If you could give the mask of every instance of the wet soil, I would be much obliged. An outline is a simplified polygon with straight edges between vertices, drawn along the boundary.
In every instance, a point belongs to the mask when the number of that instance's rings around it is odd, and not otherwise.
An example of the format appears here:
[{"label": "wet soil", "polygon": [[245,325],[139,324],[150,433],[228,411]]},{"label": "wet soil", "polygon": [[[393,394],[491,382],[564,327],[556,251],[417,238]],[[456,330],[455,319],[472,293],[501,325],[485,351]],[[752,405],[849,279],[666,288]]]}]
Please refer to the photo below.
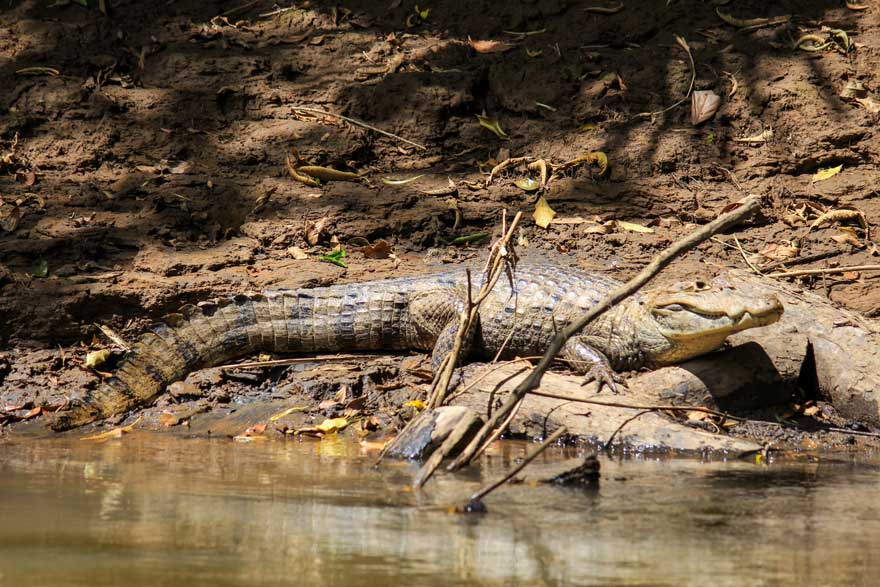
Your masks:
[{"label": "wet soil", "polygon": [[[103,323],[131,341],[152,322],[188,303],[248,290],[303,287],[424,272],[479,256],[487,241],[451,246],[449,240],[482,232],[498,235],[503,213],[526,212],[518,250],[626,278],[663,247],[751,192],[766,196],[765,213],[736,231],[745,256],[761,268],[787,260],[800,268],[863,265],[877,262],[869,228],[880,218],[877,112],[880,63],[880,8],[852,11],[838,1],[764,3],[744,0],[719,9],[741,19],[792,15],[786,24],[740,29],[722,20],[709,2],[634,3],[613,14],[596,13],[597,2],[563,1],[508,3],[437,0],[423,19],[410,1],[333,3],[193,2],[171,3],[108,2],[108,13],[73,3],[5,2],[0,17],[0,340],[0,397],[6,407],[57,405],[95,383],[99,375],[82,367],[87,350],[109,346],[95,326]],[[530,221],[537,197],[512,184],[528,172],[521,167],[484,186],[489,168],[507,157],[532,156],[558,164],[596,150],[608,154],[608,174],[583,166],[552,181],[543,195],[563,221],[542,229]],[[802,281],[841,304],[871,317],[880,315],[876,273],[854,271]],[[298,367],[210,381],[196,385],[209,407],[257,393],[282,394]],[[668,278],[746,266],[742,255],[728,234],[706,244],[671,267]],[[412,397],[421,380],[401,381],[399,361],[366,360],[331,369],[350,370],[352,379]],[[685,38],[695,60],[695,90],[712,90],[722,97],[719,112],[703,125],[693,126],[688,101],[654,116],[685,96],[691,80],[689,61],[674,35]],[[361,181],[303,185],[289,176],[285,163],[292,147],[305,162],[359,173]],[[829,38],[829,30],[847,31],[822,51],[791,49],[804,33]],[[510,42],[508,51],[481,53],[467,39]],[[478,124],[476,114],[496,117],[509,138],[502,139]],[[340,245],[347,251],[347,269],[317,259]],[[407,139],[402,141],[344,122],[342,114]],[[852,211],[811,228],[823,210]],[[348,382],[338,374],[325,377],[330,395]],[[625,221],[652,228],[651,233],[626,230],[610,221]],[[390,243],[390,256],[375,255],[364,245]],[[841,172],[816,182],[816,172],[842,165]],[[307,115],[296,106],[325,110],[332,115]],[[400,186],[381,181],[423,176]]]}]

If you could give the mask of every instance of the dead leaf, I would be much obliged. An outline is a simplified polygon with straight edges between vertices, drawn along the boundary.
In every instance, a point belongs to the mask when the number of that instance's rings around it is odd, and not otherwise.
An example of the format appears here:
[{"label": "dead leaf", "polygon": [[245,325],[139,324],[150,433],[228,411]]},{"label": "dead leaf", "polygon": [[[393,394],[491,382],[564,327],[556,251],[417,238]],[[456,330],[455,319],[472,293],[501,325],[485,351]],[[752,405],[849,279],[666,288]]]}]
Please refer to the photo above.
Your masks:
[{"label": "dead leaf", "polygon": [[508,135],[503,131],[497,118],[480,115],[476,115],[481,126],[489,130],[501,139],[509,139]]},{"label": "dead leaf", "polygon": [[412,407],[417,410],[420,411],[424,410],[427,407],[424,401],[420,399],[411,400],[404,403],[403,405],[408,407]]},{"label": "dead leaf", "polygon": [[642,233],[654,233],[655,231],[648,227],[639,224],[623,221],[617,220],[616,223],[618,229],[628,231]]},{"label": "dead leaf", "polygon": [[834,167],[821,169],[815,173],[812,177],[811,183],[813,183],[826,180],[840,173],[843,167],[843,164]]},{"label": "dead leaf", "polygon": [[547,228],[557,213],[550,207],[545,198],[541,196],[536,205],[533,215],[536,224],[543,228]]},{"label": "dead leaf", "polygon": [[850,231],[839,228],[839,233],[830,236],[831,239],[840,244],[848,244],[858,249],[862,249],[865,248],[865,244]]},{"label": "dead leaf", "polygon": [[329,223],[329,217],[323,217],[309,224],[306,229],[306,241],[311,245],[316,245],[320,240],[326,227]]},{"label": "dead leaf", "polygon": [[385,259],[389,257],[391,253],[391,246],[386,240],[379,240],[370,245],[364,246],[360,248],[361,253],[367,258],[376,259]]},{"label": "dead leaf", "polygon": [[691,115],[692,125],[696,126],[712,118],[720,107],[721,101],[720,97],[712,91],[705,90],[694,91],[691,97]]},{"label": "dead leaf", "polygon": [[0,205],[0,230],[11,233],[16,230],[22,217],[21,209],[17,206],[9,204]]},{"label": "dead leaf", "polygon": [[108,431],[94,435],[81,438],[80,440],[87,441],[104,441],[113,438],[120,438],[124,435],[132,432],[135,425],[142,419],[139,417],[128,426],[114,428]]},{"label": "dead leaf", "polygon": [[758,252],[759,255],[767,259],[775,261],[782,261],[797,257],[799,253],[800,248],[791,244],[781,244],[771,243]]},{"label": "dead leaf", "polygon": [[84,363],[85,367],[94,369],[105,363],[108,358],[112,355],[112,351],[108,349],[103,349],[87,353]]},{"label": "dead leaf", "polygon": [[304,260],[309,258],[307,254],[300,247],[292,246],[287,248],[288,255],[297,260]]},{"label": "dead leaf", "polygon": [[514,184],[521,189],[528,192],[537,190],[541,187],[539,182],[532,178],[522,178],[515,181]]},{"label": "dead leaf", "polygon": [[505,52],[515,47],[514,45],[503,41],[483,40],[474,41],[469,38],[468,43],[477,53],[484,53],[482,54]]}]

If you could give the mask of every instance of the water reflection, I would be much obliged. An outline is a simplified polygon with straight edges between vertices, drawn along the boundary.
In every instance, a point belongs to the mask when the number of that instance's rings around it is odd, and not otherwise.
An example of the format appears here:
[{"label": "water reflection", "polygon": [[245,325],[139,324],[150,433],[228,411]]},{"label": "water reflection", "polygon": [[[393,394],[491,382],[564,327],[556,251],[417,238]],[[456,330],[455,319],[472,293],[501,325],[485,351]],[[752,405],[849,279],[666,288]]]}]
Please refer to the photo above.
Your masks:
[{"label": "water reflection", "polygon": [[[377,471],[369,469],[373,457],[346,440],[238,444],[223,440],[186,440],[140,434],[101,444],[75,441],[0,443],[0,585],[346,585],[719,585],[869,585],[880,568],[871,553],[880,536],[880,510],[876,497],[880,474],[874,466],[847,464],[793,464],[762,467],[746,463],[702,463],[691,460],[603,462],[603,479],[598,493],[525,485],[505,488],[487,499],[492,514],[480,518],[446,514],[442,506],[460,502],[482,482],[496,475],[526,448],[512,443],[495,452],[481,471],[467,475],[442,475],[420,493],[407,490],[416,467],[394,462]],[[558,453],[543,459],[545,465],[564,456]]]}]

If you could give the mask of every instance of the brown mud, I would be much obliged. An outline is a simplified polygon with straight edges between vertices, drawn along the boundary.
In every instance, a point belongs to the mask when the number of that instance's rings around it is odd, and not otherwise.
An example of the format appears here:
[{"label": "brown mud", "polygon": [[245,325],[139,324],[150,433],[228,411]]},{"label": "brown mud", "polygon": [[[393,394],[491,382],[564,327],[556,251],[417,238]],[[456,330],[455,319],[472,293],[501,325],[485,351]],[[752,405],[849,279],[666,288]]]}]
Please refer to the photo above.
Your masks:
[{"label": "brown mud", "polygon": [[[631,3],[612,15],[591,10],[603,3],[558,0],[512,3],[436,0],[424,19],[409,1],[336,3],[313,0],[289,9],[260,0],[253,2],[106,3],[110,9],[34,1],[6,2],[0,15],[0,339],[0,414],[17,421],[40,406],[57,406],[96,383],[100,375],[82,365],[87,351],[113,346],[95,327],[103,323],[131,341],[153,321],[185,304],[248,290],[303,287],[417,273],[480,256],[486,243],[450,246],[450,239],[485,231],[497,237],[503,211],[527,213],[517,250],[626,278],[669,243],[751,192],[766,196],[765,213],[736,232],[744,253],[759,267],[814,258],[796,269],[874,264],[878,255],[860,219],[872,227],[880,218],[877,112],[880,108],[880,6],[854,12],[838,0],[771,3],[741,0],[719,9],[741,19],[793,15],[787,24],[740,29],[721,20],[709,1]],[[177,396],[167,395],[150,412],[210,409],[269,398],[320,401],[343,391],[334,407],[312,412],[312,419],[343,411],[354,398],[365,396],[382,425],[397,425],[408,416],[401,403],[425,393],[418,356],[404,361],[387,357],[330,364],[306,373],[302,365],[223,376],[214,370],[193,375]],[[606,152],[611,167],[605,177],[584,166],[551,182],[543,195],[564,222],[542,229],[529,220],[537,198],[512,184],[527,172],[521,167],[484,186],[489,168],[506,157],[531,156],[561,163],[592,151]],[[878,273],[853,271],[802,279],[801,283],[870,318],[880,315]],[[746,265],[728,234],[703,245],[669,269],[667,279]],[[713,120],[692,126],[688,101],[652,119],[639,113],[662,111],[686,95],[691,77],[689,62],[674,36],[686,38],[696,63],[695,90],[714,90],[723,100]],[[290,177],[284,161],[292,147],[306,162],[359,173],[363,180],[306,186]],[[295,106],[317,108],[356,119],[424,146],[424,150],[331,117],[298,115]],[[846,31],[846,37],[818,52],[791,48],[804,33],[829,38],[829,29]],[[770,431],[751,425],[753,436],[778,437],[779,410],[762,415]],[[317,259],[339,243],[347,251],[347,269]],[[498,118],[509,139],[499,138],[476,122],[479,113]],[[509,51],[480,53],[467,39],[510,42]],[[379,258],[363,245],[389,242],[391,257]],[[822,210],[861,211],[840,215],[811,228]],[[628,231],[607,221],[625,221],[652,228],[653,233]],[[840,173],[818,182],[815,173],[840,165]],[[422,178],[400,186],[381,182],[418,175]],[[772,129],[765,141],[741,142]],[[452,180],[455,193],[438,194]]]}]

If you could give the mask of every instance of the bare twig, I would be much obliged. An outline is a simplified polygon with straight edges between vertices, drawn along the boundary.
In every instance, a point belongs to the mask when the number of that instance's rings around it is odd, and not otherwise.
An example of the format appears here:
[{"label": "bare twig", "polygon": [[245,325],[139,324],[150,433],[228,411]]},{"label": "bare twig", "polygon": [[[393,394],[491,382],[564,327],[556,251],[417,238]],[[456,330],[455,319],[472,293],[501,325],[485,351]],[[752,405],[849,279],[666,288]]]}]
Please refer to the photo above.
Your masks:
[{"label": "bare twig", "polygon": [[604,451],[608,451],[614,438],[626,425],[644,415],[650,413],[654,411],[653,409],[646,409],[639,412],[626,420],[619,425],[612,433],[604,444],[603,449]]},{"label": "bare twig", "polygon": [[566,426],[561,426],[548,437],[537,447],[530,451],[517,466],[512,469],[501,478],[480,489],[471,496],[470,502],[477,502],[496,489],[510,480],[516,475],[567,431]]},{"label": "bare twig", "polygon": [[117,333],[109,327],[105,325],[99,324],[95,324],[98,328],[104,335],[118,346],[122,348],[126,352],[130,351],[130,345]]},{"label": "bare twig", "polygon": [[537,388],[543,375],[569,338],[581,331],[584,327],[614,306],[637,291],[654,277],[675,258],[692,249],[710,237],[738,223],[745,217],[760,208],[760,197],[751,196],[742,201],[741,206],[723,215],[684,238],[677,241],[658,256],[633,278],[610,293],[603,301],[596,305],[578,321],[558,331],[541,360],[523,381],[519,383],[500,409],[492,415],[458,458],[449,465],[448,470],[458,469],[471,462],[479,448],[490,434],[506,417],[523,396],[530,391]]},{"label": "bare twig", "polygon": [[574,398],[563,395],[534,391],[529,394],[533,395],[572,402],[609,407],[638,410],[657,411],[696,411],[708,414],[732,421],[743,422],[748,422],[748,418],[743,418],[713,409],[700,406],[680,405],[646,405],[630,404],[619,402],[609,402],[580,398]]},{"label": "bare twig", "polygon": [[233,364],[220,365],[216,368],[223,370],[228,370],[240,368],[255,368],[274,367],[290,365],[302,363],[323,362],[370,358],[377,355],[361,354],[339,354],[335,355],[308,357],[302,357],[262,361],[256,361]]},{"label": "bare twig", "polygon": [[653,112],[644,112],[637,114],[635,118],[648,118],[653,121],[656,116],[667,112],[677,107],[686,101],[691,95],[694,88],[696,76],[696,70],[695,63],[691,49],[685,39],[676,35],[675,37],[676,43],[688,55],[692,77],[688,89],[684,97],[675,103],[668,107],[659,111]]},{"label": "bare twig", "polygon": [[768,277],[789,277],[813,275],[820,275],[841,273],[853,271],[880,271],[880,265],[859,265],[855,266],[848,266],[832,268],[808,269],[780,272],[765,274]]},{"label": "bare twig", "polygon": [[335,117],[345,121],[350,124],[364,128],[385,136],[405,143],[422,150],[428,150],[425,146],[415,142],[378,128],[358,120],[316,108],[298,106],[294,106],[292,110],[326,116]]},{"label": "bare twig", "polygon": [[762,274],[762,272],[749,260],[738,239],[734,234],[733,239],[737,248],[748,267],[757,274]]},{"label": "bare twig", "polygon": [[508,247],[510,241],[523,213],[518,212],[511,223],[510,227],[504,231],[501,238],[492,245],[486,264],[482,284],[476,300],[471,297],[471,285],[470,274],[468,270],[468,292],[466,306],[460,317],[459,326],[451,352],[445,357],[441,367],[435,378],[428,403],[429,407],[438,407],[445,401],[449,384],[452,378],[457,361],[469,333],[478,316],[479,307],[491,292],[505,268],[505,264],[510,258]]}]

